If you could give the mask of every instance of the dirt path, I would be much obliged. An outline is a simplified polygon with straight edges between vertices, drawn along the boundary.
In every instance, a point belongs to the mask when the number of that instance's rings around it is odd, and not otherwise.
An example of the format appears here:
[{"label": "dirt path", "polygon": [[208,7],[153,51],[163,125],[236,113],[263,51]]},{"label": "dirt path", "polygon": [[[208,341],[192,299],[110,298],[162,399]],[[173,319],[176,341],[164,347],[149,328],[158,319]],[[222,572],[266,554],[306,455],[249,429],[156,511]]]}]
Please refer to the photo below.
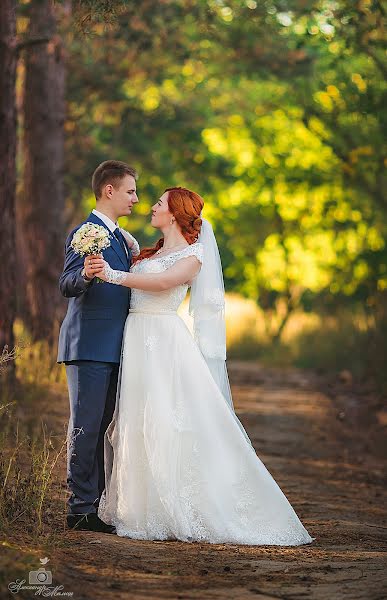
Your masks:
[{"label": "dirt path", "polygon": [[[385,414],[372,391],[354,389],[350,383],[330,381],[324,377],[292,369],[267,369],[255,364],[233,362],[229,367],[236,409],[260,457],[281,487],[311,535],[318,539],[311,545],[292,548],[135,541],[111,535],[64,531],[64,547],[55,551],[50,563],[55,583],[74,593],[74,599],[160,599],[302,599],[360,599],[375,600],[387,597],[386,566],[387,513],[383,506],[383,441],[385,437]],[[64,396],[51,411],[51,418],[62,428],[67,416],[67,400]],[[64,481],[64,461],[60,475]]]}]

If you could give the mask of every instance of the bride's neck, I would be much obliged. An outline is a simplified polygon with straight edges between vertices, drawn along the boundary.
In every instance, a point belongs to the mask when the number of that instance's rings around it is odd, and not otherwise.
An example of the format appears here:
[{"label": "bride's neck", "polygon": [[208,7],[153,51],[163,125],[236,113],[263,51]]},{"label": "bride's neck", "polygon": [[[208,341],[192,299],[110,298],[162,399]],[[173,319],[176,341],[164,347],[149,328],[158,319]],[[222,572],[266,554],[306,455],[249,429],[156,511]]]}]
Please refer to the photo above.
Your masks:
[{"label": "bride's neck", "polygon": [[164,236],[164,241],[163,248],[166,249],[173,247],[177,245],[182,245],[187,242],[181,232],[174,230],[170,230],[163,232]]}]

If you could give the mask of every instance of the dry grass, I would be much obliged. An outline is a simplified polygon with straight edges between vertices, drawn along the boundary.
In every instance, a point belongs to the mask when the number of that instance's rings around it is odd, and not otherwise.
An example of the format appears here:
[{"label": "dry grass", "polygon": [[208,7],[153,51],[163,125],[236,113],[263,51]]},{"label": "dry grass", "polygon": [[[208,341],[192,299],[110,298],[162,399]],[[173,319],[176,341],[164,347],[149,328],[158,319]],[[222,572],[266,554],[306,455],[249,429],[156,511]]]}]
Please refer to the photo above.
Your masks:
[{"label": "dry grass", "polygon": [[[27,567],[36,562],[36,553],[43,552],[59,544],[62,536],[65,493],[55,477],[56,471],[65,454],[66,446],[66,436],[52,433],[48,429],[42,407],[50,395],[50,390],[47,384],[53,377],[52,363],[48,360],[40,362],[41,351],[42,346],[33,346],[24,339],[23,343],[18,343],[13,353],[7,352],[7,364],[16,359],[16,369],[19,379],[12,393],[3,386],[0,393],[0,527],[1,545],[4,551],[4,562],[17,557],[17,562]],[[13,567],[0,561],[0,572],[3,565],[10,574]],[[49,401],[55,402],[54,396]]]}]

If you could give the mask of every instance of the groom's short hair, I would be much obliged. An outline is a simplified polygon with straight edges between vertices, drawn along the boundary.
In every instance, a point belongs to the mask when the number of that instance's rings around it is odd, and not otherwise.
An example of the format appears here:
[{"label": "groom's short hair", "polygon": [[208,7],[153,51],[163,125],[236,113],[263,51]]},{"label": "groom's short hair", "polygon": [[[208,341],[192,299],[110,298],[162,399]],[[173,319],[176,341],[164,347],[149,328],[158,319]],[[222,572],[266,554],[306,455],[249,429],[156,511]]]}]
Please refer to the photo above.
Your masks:
[{"label": "groom's short hair", "polygon": [[121,161],[115,160],[108,160],[101,163],[95,170],[92,177],[92,188],[96,198],[98,200],[102,193],[102,188],[107,184],[115,185],[127,175],[131,175],[136,180],[138,177],[136,170],[132,167]]}]

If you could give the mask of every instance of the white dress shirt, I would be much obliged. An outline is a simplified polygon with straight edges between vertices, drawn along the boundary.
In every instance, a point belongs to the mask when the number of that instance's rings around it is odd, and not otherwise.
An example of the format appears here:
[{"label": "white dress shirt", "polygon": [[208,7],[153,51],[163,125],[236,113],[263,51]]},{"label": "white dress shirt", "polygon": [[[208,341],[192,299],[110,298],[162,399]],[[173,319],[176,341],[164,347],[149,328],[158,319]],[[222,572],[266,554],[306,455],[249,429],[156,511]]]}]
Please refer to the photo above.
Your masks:
[{"label": "white dress shirt", "polygon": [[116,228],[118,227],[118,223],[114,223],[108,216],[102,213],[96,209],[93,209],[92,212],[94,214],[100,219],[101,219],[108,228],[113,233]]}]

